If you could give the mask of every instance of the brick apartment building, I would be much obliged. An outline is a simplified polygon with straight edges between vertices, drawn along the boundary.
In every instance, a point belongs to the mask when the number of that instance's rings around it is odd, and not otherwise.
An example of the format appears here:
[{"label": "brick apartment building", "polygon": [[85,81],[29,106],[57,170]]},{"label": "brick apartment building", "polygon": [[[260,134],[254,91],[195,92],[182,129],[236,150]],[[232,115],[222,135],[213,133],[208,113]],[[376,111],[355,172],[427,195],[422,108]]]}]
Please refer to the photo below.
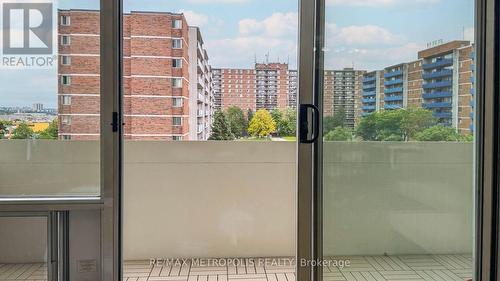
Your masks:
[{"label": "brick apartment building", "polygon": [[[124,98],[125,138],[136,140],[203,140],[209,136],[213,101],[211,86],[211,71],[201,35],[197,27],[189,27],[183,14],[151,12],[133,12],[124,15]],[[99,138],[99,123],[100,83],[99,12],[86,10],[59,10],[59,52],[60,56],[58,72],[60,81],[58,89],[59,134],[61,139],[87,140]]]},{"label": "brick apartment building", "polygon": [[341,110],[345,112],[346,127],[354,128],[355,124],[356,104],[356,94],[359,90],[361,86],[361,80],[365,71],[355,70],[352,68],[345,68],[342,70],[326,70],[324,73],[324,103],[323,108],[324,116],[332,116]]},{"label": "brick apartment building", "polygon": [[456,128],[459,132],[464,134],[473,132],[474,102],[474,46],[468,41],[453,41],[423,50],[418,53],[418,60],[389,67],[379,71],[367,72],[362,79],[362,87],[358,99],[359,110],[357,114],[358,118],[382,109],[388,110],[411,107],[422,107],[433,111],[434,116],[438,119],[440,124]]},{"label": "brick apartment building", "polygon": [[254,69],[238,69],[224,68],[212,70],[213,76],[215,108],[224,110],[232,106],[238,106],[244,111],[251,110],[255,112],[260,109],[265,109],[269,110],[278,109],[295,108],[297,99],[297,70],[288,70],[288,64],[278,63],[256,63]]}]

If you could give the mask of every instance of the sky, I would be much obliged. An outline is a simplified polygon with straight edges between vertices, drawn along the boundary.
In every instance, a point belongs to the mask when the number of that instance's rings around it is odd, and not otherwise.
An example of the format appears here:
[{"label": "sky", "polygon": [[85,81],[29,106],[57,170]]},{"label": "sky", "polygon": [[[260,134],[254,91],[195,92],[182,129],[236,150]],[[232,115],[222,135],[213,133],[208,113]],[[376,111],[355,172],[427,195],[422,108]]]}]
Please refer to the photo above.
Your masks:
[{"label": "sky", "polygon": [[[427,42],[442,39],[446,41],[466,39],[473,40],[473,28],[474,0],[326,0],[326,27],[325,66],[329,69],[339,69],[347,67],[370,70],[380,69],[386,66],[416,59],[418,51],[426,48]],[[200,27],[210,59],[212,67],[240,67],[251,68],[256,58],[260,62],[265,61],[267,53],[270,61],[288,62],[291,68],[296,68],[298,28],[298,0],[123,0],[125,12],[134,11],[156,11],[181,12],[185,14],[188,24]],[[57,86],[55,70],[10,70],[0,69],[0,81],[2,88],[0,95],[0,106],[30,105],[36,102],[42,102],[48,107],[55,107]],[[99,1],[93,0],[58,0],[58,8],[98,9]]]}]

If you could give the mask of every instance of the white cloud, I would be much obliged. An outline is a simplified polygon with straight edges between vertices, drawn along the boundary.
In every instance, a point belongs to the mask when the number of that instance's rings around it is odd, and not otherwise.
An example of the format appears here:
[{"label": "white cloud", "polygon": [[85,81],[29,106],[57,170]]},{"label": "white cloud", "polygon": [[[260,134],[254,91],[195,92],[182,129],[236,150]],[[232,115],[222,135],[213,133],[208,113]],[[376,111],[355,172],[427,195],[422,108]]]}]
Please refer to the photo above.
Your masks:
[{"label": "white cloud", "polygon": [[464,29],[464,39],[469,41],[474,42],[475,34],[475,32],[474,27],[471,27]]},{"label": "white cloud", "polygon": [[327,48],[329,44],[342,45],[390,45],[399,43],[403,41],[403,37],[392,33],[388,30],[379,26],[373,25],[355,25],[339,28],[335,23],[327,23],[326,28]]},{"label": "white cloud", "polygon": [[279,37],[292,35],[297,33],[298,27],[298,14],[293,12],[289,12],[287,13],[274,13],[270,16],[261,21],[254,19],[244,19],[239,22],[239,32],[244,35],[255,34],[274,37]]},{"label": "white cloud", "polygon": [[199,4],[234,4],[247,3],[251,1],[252,0],[187,0],[188,3]]},{"label": "white cloud", "polygon": [[263,36],[243,36],[241,35],[234,38],[229,38],[217,40],[214,40],[207,42],[207,48],[209,51],[210,58],[215,67],[237,67],[246,66],[250,67],[256,57],[258,61],[263,61],[265,55],[269,52],[270,60],[275,61],[279,58],[280,62],[286,62],[289,57],[291,63],[295,62],[297,51],[297,44],[295,38],[275,38]]},{"label": "white cloud", "polygon": [[190,26],[196,26],[200,27],[206,25],[209,21],[209,17],[206,15],[189,10],[180,10],[179,12],[183,13],[185,16],[187,21]]},{"label": "white cloud", "polygon": [[333,23],[326,23],[325,64],[327,68],[337,69],[345,67],[353,67],[370,70],[377,69],[396,63],[409,61],[416,57],[417,52],[423,48],[418,44],[408,41],[404,36],[392,33],[391,31],[382,27],[374,25],[355,25],[340,27]]},{"label": "white cloud", "polygon": [[435,4],[440,2],[442,0],[327,0],[327,5],[341,5],[369,7],[389,6],[402,5],[430,5]]}]

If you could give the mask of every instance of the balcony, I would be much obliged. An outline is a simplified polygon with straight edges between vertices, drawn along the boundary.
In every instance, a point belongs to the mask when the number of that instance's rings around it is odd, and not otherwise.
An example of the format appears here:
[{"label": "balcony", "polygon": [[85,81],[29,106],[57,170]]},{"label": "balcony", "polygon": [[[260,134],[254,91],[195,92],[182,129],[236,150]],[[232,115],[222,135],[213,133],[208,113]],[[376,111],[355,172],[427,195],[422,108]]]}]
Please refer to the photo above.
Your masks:
[{"label": "balcony", "polygon": [[384,99],[384,101],[403,101],[403,96],[385,96]]},{"label": "balcony", "polygon": [[426,93],[421,96],[425,99],[443,98],[452,97],[452,92],[436,92],[432,93]]},{"label": "balcony", "polygon": [[385,80],[384,85],[386,86],[390,86],[399,84],[403,84],[403,80],[401,79],[397,79],[395,80]]},{"label": "balcony", "polygon": [[436,102],[432,103],[424,103],[423,106],[425,108],[448,108],[452,106],[452,103],[450,102]]},{"label": "balcony", "polygon": [[450,112],[434,112],[433,115],[434,117],[439,118],[448,119],[452,118],[452,113]]},{"label": "balcony", "polygon": [[470,94],[474,96],[475,93],[475,89],[473,88],[470,89]]},{"label": "balcony", "polygon": [[[126,141],[125,148],[123,247],[124,251],[124,277],[130,280],[294,280],[294,267],[289,265],[223,266],[208,267],[191,263],[175,266],[150,265],[150,257],[174,258],[179,257],[219,258],[244,257],[292,257],[295,252],[295,206],[296,202],[295,167],[296,142],[202,142]],[[473,210],[473,145],[465,143],[424,143],[326,142],[324,146],[325,177],[324,190],[324,256],[342,256],[353,264],[343,269],[329,267],[327,273],[341,280],[356,280],[352,276],[375,276],[381,280],[390,280],[401,275],[400,280],[437,280],[428,276],[451,276],[448,280],[465,280],[472,276]],[[0,140],[1,156],[0,161],[0,193],[13,195],[30,194],[46,195],[75,193],[86,194],[97,191],[99,179],[95,177],[99,170],[99,142],[81,141],[16,141]],[[0,277],[22,273],[27,278],[36,274],[41,281],[46,270],[35,257],[40,253],[33,251],[30,256],[32,264],[12,270],[13,265],[0,265]],[[30,157],[26,157],[26,147],[30,148]],[[44,184],[50,174],[50,184]],[[366,167],[375,167],[373,172]]]},{"label": "balcony", "polygon": [[373,105],[365,105],[367,106],[362,106],[362,110],[368,111],[370,110],[374,110],[377,108]]},{"label": "balcony", "polygon": [[374,91],[363,91],[363,92],[362,96],[365,97],[375,96],[376,94],[376,92]]},{"label": "balcony", "polygon": [[386,72],[384,75],[384,77],[385,79],[397,76],[403,75],[403,71],[401,70],[397,70],[399,71]]},{"label": "balcony", "polygon": [[437,71],[436,71],[428,73],[424,73],[422,76],[422,78],[426,80],[430,79],[434,79],[436,78],[449,76],[453,75],[453,71],[448,69],[443,70]]},{"label": "balcony", "polygon": [[384,107],[384,109],[390,110],[401,109],[403,108],[402,105],[398,104],[385,104]]},{"label": "balcony", "polygon": [[375,90],[376,88],[376,84],[365,84],[367,85],[363,85],[362,88],[364,90],[370,91],[371,90]]},{"label": "balcony", "polygon": [[423,87],[425,89],[441,88],[450,87],[452,86],[452,81],[442,81],[440,82],[435,82],[424,84]]},{"label": "balcony", "polygon": [[376,81],[376,76],[372,76],[374,77],[367,77],[363,78],[362,82],[365,83],[371,83]]},{"label": "balcony", "polygon": [[388,88],[384,89],[384,93],[387,94],[397,93],[401,93],[403,92],[403,88],[401,87],[396,87],[392,88]]},{"label": "balcony", "polygon": [[422,67],[425,70],[435,69],[437,68],[451,66],[453,65],[453,59],[442,59],[433,63],[423,64]]},{"label": "balcony", "polygon": [[376,101],[377,100],[372,98],[370,99],[362,99],[362,103],[375,103]]}]

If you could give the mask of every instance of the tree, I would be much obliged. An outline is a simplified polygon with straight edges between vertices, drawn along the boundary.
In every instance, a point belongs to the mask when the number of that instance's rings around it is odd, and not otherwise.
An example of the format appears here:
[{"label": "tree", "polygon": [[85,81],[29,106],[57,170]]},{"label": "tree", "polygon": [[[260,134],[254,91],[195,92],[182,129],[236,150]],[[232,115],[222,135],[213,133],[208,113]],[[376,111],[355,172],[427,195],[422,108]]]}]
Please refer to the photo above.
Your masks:
[{"label": "tree", "polygon": [[338,127],[344,127],[346,122],[346,116],[345,109],[342,107],[335,111],[335,112],[332,116],[328,116],[323,119],[323,127],[324,133],[330,132],[331,131]]},{"label": "tree", "polygon": [[7,131],[7,127],[12,125],[12,122],[10,121],[4,120],[0,120],[0,139],[3,139],[5,134]]},{"label": "tree", "polygon": [[367,141],[402,141],[416,138],[416,134],[436,124],[436,120],[431,111],[425,109],[409,108],[410,109],[387,110],[376,112],[362,118],[356,129],[356,135]]},{"label": "tree", "polygon": [[276,124],[271,115],[267,110],[263,109],[257,111],[251,120],[249,126],[248,131],[251,136],[262,138],[269,136],[272,133],[276,131]]},{"label": "tree", "polygon": [[18,124],[12,135],[12,139],[29,139],[34,138],[35,135],[32,129],[27,123],[23,122],[19,124]]},{"label": "tree", "polygon": [[363,140],[368,141],[373,141],[377,140],[377,113],[372,113],[362,118],[357,127],[355,132],[357,136],[361,137]]},{"label": "tree", "polygon": [[289,108],[282,113],[282,117],[280,121],[277,125],[278,129],[278,135],[283,137],[288,136],[296,136],[297,120],[297,112],[295,109]]},{"label": "tree", "polygon": [[457,141],[461,140],[459,135],[455,129],[450,127],[445,127],[441,125],[437,125],[429,128],[423,131],[418,133],[414,136],[417,141]]},{"label": "tree", "polygon": [[352,133],[349,129],[341,127],[338,127],[326,134],[325,139],[327,141],[351,141],[352,139]]},{"label": "tree", "polygon": [[[270,113],[276,125],[277,129],[279,129],[279,127],[282,121],[283,117],[283,116],[282,112],[278,109],[275,109],[270,112]],[[279,132],[278,133],[279,135]]]},{"label": "tree", "polygon": [[233,133],[235,138],[240,138],[244,136],[246,132],[246,122],[244,114],[242,109],[236,106],[232,106],[227,109],[226,113],[227,119],[228,120],[231,132]]},{"label": "tree", "polygon": [[49,139],[54,140],[58,138],[58,124],[57,119],[54,119],[45,130],[40,133],[39,138],[42,139]]},{"label": "tree", "polygon": [[209,139],[210,140],[234,140],[235,137],[231,131],[229,122],[228,121],[226,116],[223,111],[218,110],[214,114],[214,120],[212,126],[212,134]]},{"label": "tree", "polygon": [[428,128],[432,126],[436,125],[436,118],[434,118],[432,111],[421,108],[409,108],[403,111],[403,116],[401,122],[401,128],[403,132],[404,139],[407,140],[413,139],[417,133],[423,131]]}]

